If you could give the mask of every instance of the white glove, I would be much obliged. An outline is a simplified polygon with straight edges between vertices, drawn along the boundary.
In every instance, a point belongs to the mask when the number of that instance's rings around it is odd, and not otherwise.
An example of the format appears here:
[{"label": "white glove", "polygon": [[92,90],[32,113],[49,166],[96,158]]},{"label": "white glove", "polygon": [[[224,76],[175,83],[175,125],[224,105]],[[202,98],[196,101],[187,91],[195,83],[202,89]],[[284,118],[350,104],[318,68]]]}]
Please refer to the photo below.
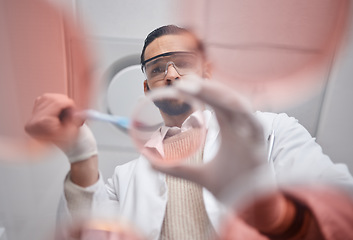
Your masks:
[{"label": "white glove", "polygon": [[68,158],[70,163],[74,163],[76,162],[85,160],[95,155],[97,155],[97,144],[95,139],[91,131],[87,125],[83,124],[79,129],[78,135],[76,141],[68,148],[70,149],[64,150],[64,151]]},{"label": "white glove", "polygon": [[42,142],[54,144],[66,153],[71,163],[87,159],[97,153],[97,147],[96,142],[90,130],[87,126],[83,125],[84,119],[82,116],[75,114],[76,108],[74,101],[63,94],[46,93],[36,99],[31,116],[25,126],[25,129],[28,134],[34,138]]},{"label": "white glove", "polygon": [[198,99],[211,106],[214,110],[220,127],[221,141],[220,147],[218,152],[212,161],[201,166],[197,166],[183,165],[172,167],[153,165],[155,169],[174,176],[184,178],[195,182],[205,187],[211,192],[220,200],[228,205],[234,205],[239,200],[243,201],[245,196],[253,196],[261,190],[266,190],[274,186],[274,180],[267,162],[265,140],[262,128],[260,124],[254,117],[249,107],[241,97],[235,91],[219,83],[194,78],[186,79],[175,84],[174,86],[181,94],[185,94]]}]

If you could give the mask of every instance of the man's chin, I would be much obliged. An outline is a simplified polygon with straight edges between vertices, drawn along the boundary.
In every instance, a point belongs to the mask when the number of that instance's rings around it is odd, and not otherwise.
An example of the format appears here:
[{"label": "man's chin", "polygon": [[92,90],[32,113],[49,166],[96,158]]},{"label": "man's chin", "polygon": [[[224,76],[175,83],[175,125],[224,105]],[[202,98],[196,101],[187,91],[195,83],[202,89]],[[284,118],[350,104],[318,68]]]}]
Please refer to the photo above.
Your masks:
[{"label": "man's chin", "polygon": [[191,105],[187,103],[183,102],[179,102],[176,100],[158,100],[154,101],[154,103],[161,111],[168,115],[172,116],[176,116],[185,114],[191,111]]}]

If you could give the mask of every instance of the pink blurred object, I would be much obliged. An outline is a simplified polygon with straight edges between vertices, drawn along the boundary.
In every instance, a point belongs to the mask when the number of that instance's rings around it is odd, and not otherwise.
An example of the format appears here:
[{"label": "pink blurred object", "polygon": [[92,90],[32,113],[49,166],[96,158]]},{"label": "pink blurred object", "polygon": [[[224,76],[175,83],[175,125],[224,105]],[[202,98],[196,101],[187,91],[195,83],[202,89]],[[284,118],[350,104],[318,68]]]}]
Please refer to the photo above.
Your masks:
[{"label": "pink blurred object", "polygon": [[92,219],[73,224],[63,228],[58,228],[54,238],[56,240],[68,240],[72,239],[87,240],[144,240],[147,239],[131,224],[125,221],[121,220],[112,220]]},{"label": "pink blurred object", "polygon": [[0,111],[1,116],[0,131],[0,160],[9,160],[20,159],[42,150],[40,144],[32,142],[25,134],[24,125],[31,113],[36,97],[48,92],[65,94],[74,99],[79,108],[87,108],[92,80],[91,70],[92,62],[83,39],[83,33],[67,13],[43,0],[22,1],[18,0],[1,0],[0,5]]},{"label": "pink blurred object", "polygon": [[214,80],[223,82],[249,97],[256,107],[272,106],[281,107],[303,100],[309,95],[323,87],[327,77],[326,75],[341,44],[348,25],[350,14],[350,0],[292,0],[288,1],[274,0],[265,1],[257,0],[252,1],[242,0],[224,0],[220,1],[212,0],[208,1],[197,0],[192,2],[184,1],[182,5],[182,22],[194,29],[206,43],[210,59],[214,65]]},{"label": "pink blurred object", "polygon": [[[320,230],[314,229],[313,230],[314,224],[311,224],[307,234],[306,239],[325,239],[329,240],[336,239],[352,239],[353,235],[353,231],[351,225],[353,218],[352,212],[353,210],[353,205],[352,198],[341,189],[334,189],[317,185],[309,186],[293,187],[284,191],[306,205],[310,210],[313,215]],[[220,240],[235,240],[239,239],[256,240],[264,240],[269,239],[262,235],[255,229],[233,214],[226,219],[222,228]]]}]

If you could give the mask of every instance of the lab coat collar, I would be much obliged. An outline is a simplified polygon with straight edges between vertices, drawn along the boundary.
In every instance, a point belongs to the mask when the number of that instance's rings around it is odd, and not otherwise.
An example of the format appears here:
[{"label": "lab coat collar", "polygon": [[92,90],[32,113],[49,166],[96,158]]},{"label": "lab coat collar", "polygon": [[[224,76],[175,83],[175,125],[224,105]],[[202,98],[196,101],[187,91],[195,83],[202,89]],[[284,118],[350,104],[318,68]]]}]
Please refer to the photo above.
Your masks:
[{"label": "lab coat collar", "polygon": [[208,127],[212,115],[211,111],[207,110],[203,110],[205,111],[196,111],[189,116],[182,124],[181,128],[177,127],[173,127],[163,126],[156,131],[152,136],[151,138],[145,145],[146,148],[154,149],[155,150],[163,157],[165,156],[163,144],[163,140],[166,138],[170,137],[177,134],[181,132],[184,132],[192,128],[202,127],[202,123],[204,120],[206,129],[207,131]]}]

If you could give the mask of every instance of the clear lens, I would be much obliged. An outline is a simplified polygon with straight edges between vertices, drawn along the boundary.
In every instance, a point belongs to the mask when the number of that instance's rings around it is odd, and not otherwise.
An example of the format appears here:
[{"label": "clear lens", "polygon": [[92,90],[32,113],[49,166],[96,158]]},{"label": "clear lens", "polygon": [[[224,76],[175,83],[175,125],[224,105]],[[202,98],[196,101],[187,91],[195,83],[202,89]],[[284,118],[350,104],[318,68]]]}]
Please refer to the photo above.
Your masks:
[{"label": "clear lens", "polygon": [[201,153],[206,134],[205,121],[203,110],[203,104],[195,99],[191,99],[181,95],[174,88],[160,88],[150,92],[145,99],[141,101],[135,109],[130,130],[130,134],[139,151],[149,160],[157,164],[170,165],[180,164],[195,154]]},{"label": "clear lens", "polygon": [[180,75],[184,75],[197,72],[198,66],[198,59],[195,53],[189,53],[177,53],[167,56],[162,56],[153,60],[150,62],[146,63],[145,68],[144,68],[146,76],[149,81],[157,81],[164,78],[168,68],[171,63]]}]

